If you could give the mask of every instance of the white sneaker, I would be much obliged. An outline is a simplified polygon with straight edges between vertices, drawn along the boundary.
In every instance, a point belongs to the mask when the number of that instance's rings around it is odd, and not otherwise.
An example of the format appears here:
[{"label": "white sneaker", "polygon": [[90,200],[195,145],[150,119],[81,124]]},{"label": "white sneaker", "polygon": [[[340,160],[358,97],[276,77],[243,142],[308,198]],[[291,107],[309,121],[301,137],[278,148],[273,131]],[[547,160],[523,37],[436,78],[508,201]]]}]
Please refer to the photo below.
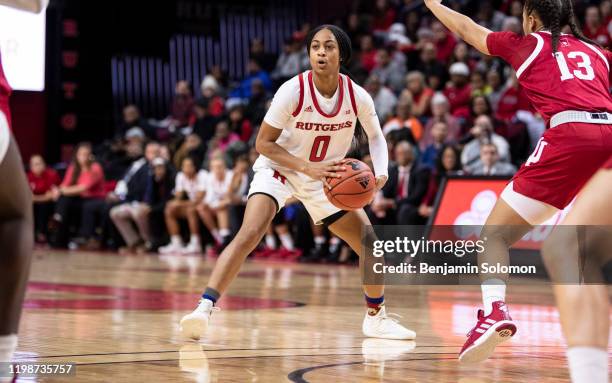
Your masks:
[{"label": "white sneaker", "polygon": [[197,308],[191,313],[184,316],[180,322],[180,332],[183,337],[192,339],[199,340],[206,331],[213,311],[219,311],[220,309],[213,306],[213,302],[207,299],[201,299]]},{"label": "white sneaker", "polygon": [[198,254],[202,253],[202,248],[200,244],[191,242],[188,245],[183,248],[182,249],[182,254]]},{"label": "white sneaker", "polygon": [[183,249],[182,245],[171,242],[168,245],[160,247],[158,250],[159,254],[163,254],[182,253]]},{"label": "white sneaker", "polygon": [[372,316],[366,313],[362,327],[363,334],[368,337],[385,339],[406,340],[410,340],[415,339],[416,335],[414,331],[408,329],[399,324],[397,319],[390,317],[391,316],[400,316],[396,314],[389,314],[389,317],[386,313],[385,307],[383,306],[376,315]]}]

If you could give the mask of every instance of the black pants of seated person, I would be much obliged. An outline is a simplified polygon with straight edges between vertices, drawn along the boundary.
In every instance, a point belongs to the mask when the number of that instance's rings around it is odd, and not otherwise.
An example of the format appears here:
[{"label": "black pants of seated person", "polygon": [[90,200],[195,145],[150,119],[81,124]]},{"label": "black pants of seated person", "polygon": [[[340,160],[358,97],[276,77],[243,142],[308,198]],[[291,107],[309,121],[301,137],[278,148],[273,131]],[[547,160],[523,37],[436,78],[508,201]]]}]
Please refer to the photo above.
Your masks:
[{"label": "black pants of seated person", "polygon": [[51,202],[37,202],[33,204],[34,218],[34,226],[35,234],[39,235],[40,233],[46,237],[49,235],[48,230],[49,220],[53,213],[55,208],[55,203]]}]

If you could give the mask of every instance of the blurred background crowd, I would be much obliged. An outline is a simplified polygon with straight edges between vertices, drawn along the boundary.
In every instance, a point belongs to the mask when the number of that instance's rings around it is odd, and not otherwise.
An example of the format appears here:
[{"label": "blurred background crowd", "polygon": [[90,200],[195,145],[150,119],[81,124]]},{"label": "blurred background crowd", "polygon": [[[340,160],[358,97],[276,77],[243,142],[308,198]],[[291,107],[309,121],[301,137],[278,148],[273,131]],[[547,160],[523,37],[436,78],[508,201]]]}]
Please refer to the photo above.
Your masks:
[{"label": "blurred background crowd", "polygon": [[[286,38],[280,55],[271,53],[261,37],[250,41],[245,78],[230,78],[221,66],[213,66],[197,85],[185,80],[177,81],[166,119],[155,119],[142,114],[139,105],[125,104],[113,136],[101,142],[84,142],[74,147],[71,162],[48,165],[42,155],[30,157],[28,175],[34,196],[37,242],[57,247],[118,250],[122,252],[170,252],[218,254],[240,227],[255,158],[254,141],[275,90],[287,80],[310,67],[303,39],[313,25],[305,24]],[[345,19],[329,20],[345,29],[352,41],[354,57],[344,71],[371,94],[388,144],[390,161],[389,182],[366,210],[374,224],[426,224],[432,213],[439,186],[444,177],[455,173],[482,176],[512,176],[533,150],[546,126],[531,110],[512,69],[501,60],[479,54],[434,21],[418,1],[356,1]],[[299,201],[291,201],[278,215],[254,256],[346,263],[355,261],[354,254],[323,227],[315,227]],[[522,33],[522,1],[503,0],[494,7],[491,1],[452,1],[448,3],[492,30]],[[585,35],[608,48],[611,39],[612,1],[576,2]],[[366,145],[356,141],[349,156],[371,163]]]}]

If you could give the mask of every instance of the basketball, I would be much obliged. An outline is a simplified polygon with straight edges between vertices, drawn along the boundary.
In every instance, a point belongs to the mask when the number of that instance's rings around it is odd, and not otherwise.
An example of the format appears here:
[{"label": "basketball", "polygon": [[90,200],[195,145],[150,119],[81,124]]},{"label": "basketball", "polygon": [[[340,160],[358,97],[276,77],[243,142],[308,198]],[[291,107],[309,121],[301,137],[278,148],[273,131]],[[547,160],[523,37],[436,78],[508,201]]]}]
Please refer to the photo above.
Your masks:
[{"label": "basketball", "polygon": [[325,188],[325,193],[329,201],[335,206],[343,210],[354,210],[362,208],[368,204],[373,198],[376,188],[376,183],[374,175],[369,167],[364,163],[355,159],[347,158],[342,161],[341,165],[346,166],[346,170],[339,173],[343,177],[339,178],[328,178],[327,181],[332,189]]}]

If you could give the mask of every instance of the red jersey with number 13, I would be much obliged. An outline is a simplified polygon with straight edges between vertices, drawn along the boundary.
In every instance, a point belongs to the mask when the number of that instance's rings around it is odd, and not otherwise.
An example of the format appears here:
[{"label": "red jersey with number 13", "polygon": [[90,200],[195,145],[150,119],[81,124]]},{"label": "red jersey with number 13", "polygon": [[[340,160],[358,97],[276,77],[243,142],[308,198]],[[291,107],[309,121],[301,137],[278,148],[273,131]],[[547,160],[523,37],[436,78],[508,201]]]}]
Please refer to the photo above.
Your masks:
[{"label": "red jersey with number 13", "polygon": [[509,63],[516,70],[519,83],[524,87],[526,96],[535,109],[545,120],[548,126],[551,117],[560,112],[569,110],[593,112],[612,112],[612,99],[610,95],[610,63],[612,59],[612,53],[566,34],[561,35],[556,54],[552,52],[552,36],[550,32],[543,31],[524,36],[509,32],[493,32],[488,35],[487,46],[491,55],[500,57]]},{"label": "red jersey with number 13", "polygon": [[3,70],[2,63],[2,58],[0,53],[0,109],[5,115],[10,125],[11,120],[10,116],[9,103],[9,97],[11,93],[11,88],[7,80]]}]

